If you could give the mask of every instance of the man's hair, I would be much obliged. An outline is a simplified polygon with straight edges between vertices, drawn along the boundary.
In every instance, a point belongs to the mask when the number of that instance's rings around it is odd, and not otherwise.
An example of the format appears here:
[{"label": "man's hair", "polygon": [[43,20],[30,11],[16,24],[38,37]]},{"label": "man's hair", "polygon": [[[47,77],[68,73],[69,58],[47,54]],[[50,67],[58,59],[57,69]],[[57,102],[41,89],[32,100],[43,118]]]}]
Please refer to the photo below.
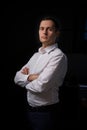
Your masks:
[{"label": "man's hair", "polygon": [[61,29],[61,27],[59,19],[56,18],[52,16],[43,16],[45,17],[41,18],[40,22],[44,20],[50,20],[54,22],[55,26],[56,29],[60,31]]}]

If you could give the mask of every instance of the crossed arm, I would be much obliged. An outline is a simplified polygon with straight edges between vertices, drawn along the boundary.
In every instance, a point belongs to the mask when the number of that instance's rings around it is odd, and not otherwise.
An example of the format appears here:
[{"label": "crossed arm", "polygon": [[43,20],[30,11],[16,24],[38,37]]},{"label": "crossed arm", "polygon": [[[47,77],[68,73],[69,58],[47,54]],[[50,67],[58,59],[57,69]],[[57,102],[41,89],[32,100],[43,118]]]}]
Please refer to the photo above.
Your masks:
[{"label": "crossed arm", "polygon": [[[32,81],[38,78],[39,74],[30,74],[27,79],[27,80],[31,82]],[[25,75],[28,75],[29,73],[29,68],[26,67],[22,69],[21,73]]]}]

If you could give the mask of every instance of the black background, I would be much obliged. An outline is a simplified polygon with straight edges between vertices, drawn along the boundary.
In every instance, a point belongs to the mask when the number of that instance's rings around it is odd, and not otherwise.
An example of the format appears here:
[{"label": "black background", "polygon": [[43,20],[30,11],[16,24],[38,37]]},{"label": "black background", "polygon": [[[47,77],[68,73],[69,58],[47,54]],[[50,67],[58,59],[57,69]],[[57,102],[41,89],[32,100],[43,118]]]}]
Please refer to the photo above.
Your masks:
[{"label": "black background", "polygon": [[[25,113],[24,109],[26,106],[26,90],[15,85],[14,82],[14,78],[16,71],[22,67],[29,59],[32,55],[37,50],[39,46],[38,39],[38,33],[37,26],[39,19],[45,15],[50,14],[55,16],[59,18],[62,26],[62,28],[60,40],[58,45],[66,54],[69,58],[69,66],[72,71],[73,69],[75,73],[79,83],[83,84],[87,84],[87,66],[86,68],[87,62],[87,42],[83,37],[85,29],[85,22],[87,18],[87,7],[85,4],[75,5],[70,4],[70,6],[59,6],[61,5],[55,3],[53,6],[52,3],[51,3],[46,6],[43,3],[43,6],[35,7],[34,6],[35,3],[32,4],[34,5],[17,3],[17,2],[14,4],[6,4],[8,5],[4,7],[4,12],[5,24],[4,22],[6,38],[4,38],[6,44],[2,44],[6,49],[5,57],[3,61],[3,64],[6,76],[6,81],[3,77],[2,81],[7,89],[8,95],[5,101],[5,103],[7,107],[6,109],[8,110],[7,113],[8,128],[10,129],[17,128],[25,128],[24,121],[24,113]],[[79,63],[79,68],[78,66]],[[4,73],[3,76],[4,78]]]}]

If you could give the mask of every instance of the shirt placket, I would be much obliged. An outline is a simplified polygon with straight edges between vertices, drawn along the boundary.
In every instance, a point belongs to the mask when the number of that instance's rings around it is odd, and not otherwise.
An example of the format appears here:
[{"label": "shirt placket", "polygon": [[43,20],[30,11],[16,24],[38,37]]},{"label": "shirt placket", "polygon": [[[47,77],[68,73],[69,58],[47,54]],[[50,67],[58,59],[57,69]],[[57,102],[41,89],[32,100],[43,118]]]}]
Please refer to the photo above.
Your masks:
[{"label": "shirt placket", "polygon": [[35,73],[40,60],[42,56],[41,54],[35,63],[34,67],[32,71],[32,73]]}]

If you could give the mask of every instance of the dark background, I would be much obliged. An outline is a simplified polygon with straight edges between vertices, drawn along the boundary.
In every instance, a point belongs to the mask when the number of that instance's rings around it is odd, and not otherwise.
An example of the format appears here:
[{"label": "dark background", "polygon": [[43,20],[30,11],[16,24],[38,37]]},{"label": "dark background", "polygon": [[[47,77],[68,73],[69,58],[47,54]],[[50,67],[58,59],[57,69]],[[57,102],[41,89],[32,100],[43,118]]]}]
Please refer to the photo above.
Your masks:
[{"label": "dark background", "polygon": [[[9,43],[5,46],[7,51],[6,56],[6,60],[5,67],[7,74],[7,80],[3,83],[7,86],[8,90],[7,103],[7,112],[8,128],[12,130],[12,127],[17,128],[25,128],[25,118],[26,96],[26,90],[14,84],[14,78],[16,71],[20,69],[29,59],[32,55],[37,50],[39,46],[38,39],[38,34],[37,25],[40,18],[45,15],[52,15],[56,16],[60,20],[62,27],[61,36],[58,45],[66,54],[68,58],[68,61],[69,65],[67,83],[69,80],[69,84],[64,91],[63,108],[64,106],[65,110],[63,110],[64,117],[62,122],[64,128],[70,128],[75,127],[73,128],[78,128],[86,126],[86,122],[85,118],[87,114],[86,109],[87,111],[87,96],[85,96],[87,93],[87,89],[84,90],[84,88],[80,88],[80,84],[82,84],[87,85],[87,5],[83,4],[76,6],[72,6],[65,7],[67,6],[60,6],[62,7],[56,5],[51,7],[52,6],[41,6],[36,8],[28,5],[26,3],[25,5],[18,3],[14,4],[7,4],[7,5],[4,9],[4,14],[6,31],[8,42]],[[71,107],[68,106],[72,103]],[[85,103],[83,102],[85,99]],[[86,33],[86,38],[85,36]],[[85,90],[85,95],[84,93]],[[66,109],[69,108],[68,110]]]}]

